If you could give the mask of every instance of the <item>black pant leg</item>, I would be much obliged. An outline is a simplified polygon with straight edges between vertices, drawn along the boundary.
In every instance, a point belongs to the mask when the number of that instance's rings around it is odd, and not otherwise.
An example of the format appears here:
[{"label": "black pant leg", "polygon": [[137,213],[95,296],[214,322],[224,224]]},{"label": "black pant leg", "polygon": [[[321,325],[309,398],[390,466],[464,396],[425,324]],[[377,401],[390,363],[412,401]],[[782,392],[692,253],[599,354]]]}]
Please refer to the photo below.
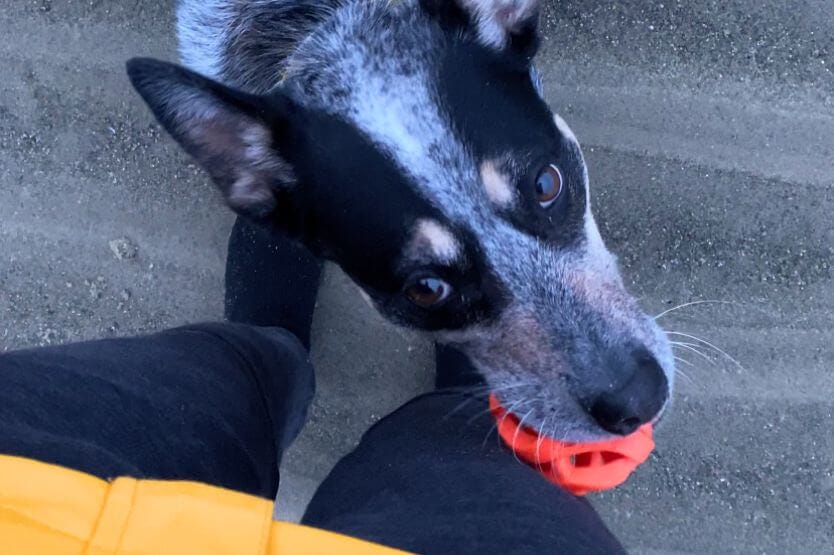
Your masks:
[{"label": "black pant leg", "polygon": [[309,349],[310,341],[310,332],[323,263],[302,245],[278,233],[252,223],[241,217],[235,223],[229,241],[225,280],[226,286],[225,307],[226,319],[233,322],[262,326],[281,327],[290,331]]},{"label": "black pant leg", "polygon": [[107,479],[119,476],[200,481],[266,497],[274,497],[278,487],[278,468],[282,453],[300,431],[314,392],[314,375],[305,350],[294,336],[279,328],[258,328],[229,324],[209,324],[178,329],[140,338],[117,339],[1,354],[0,366],[0,453],[29,457],[83,471]]},{"label": "black pant leg", "polygon": [[484,399],[473,400],[461,407],[467,397],[452,391],[440,391],[414,400],[380,422],[367,433],[355,451],[340,461],[315,495],[303,519],[306,524],[425,554],[598,553],[602,554],[623,553],[623,549],[588,502],[550,484],[534,470],[520,463],[499,443]]}]

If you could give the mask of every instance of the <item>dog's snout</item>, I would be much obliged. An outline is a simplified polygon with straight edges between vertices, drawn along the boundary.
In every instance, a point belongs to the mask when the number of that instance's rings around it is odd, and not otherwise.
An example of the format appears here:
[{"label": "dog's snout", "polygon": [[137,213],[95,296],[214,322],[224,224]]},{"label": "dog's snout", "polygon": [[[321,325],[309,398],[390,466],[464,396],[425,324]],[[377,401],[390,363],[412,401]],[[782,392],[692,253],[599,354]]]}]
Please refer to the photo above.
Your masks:
[{"label": "dog's snout", "polygon": [[657,360],[645,350],[638,350],[625,360],[618,362],[622,367],[612,370],[615,374],[628,376],[625,382],[614,390],[604,392],[591,401],[589,408],[590,414],[601,427],[608,432],[620,435],[629,435],[645,424],[651,422],[664,406],[668,395],[668,383],[664,372]]}]

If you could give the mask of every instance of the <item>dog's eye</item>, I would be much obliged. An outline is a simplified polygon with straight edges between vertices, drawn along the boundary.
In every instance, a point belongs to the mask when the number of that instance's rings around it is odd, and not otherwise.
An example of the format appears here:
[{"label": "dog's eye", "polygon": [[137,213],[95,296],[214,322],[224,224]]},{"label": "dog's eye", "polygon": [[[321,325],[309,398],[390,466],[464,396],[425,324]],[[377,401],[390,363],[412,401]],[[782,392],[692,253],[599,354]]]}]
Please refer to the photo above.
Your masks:
[{"label": "dog's eye", "polygon": [[452,287],[444,281],[437,278],[422,278],[408,287],[405,292],[408,299],[416,305],[422,308],[431,308],[437,306],[449,297],[452,292]]},{"label": "dog's eye", "polygon": [[539,176],[536,182],[536,191],[539,202],[543,208],[547,208],[553,204],[561,195],[563,188],[563,179],[560,170],[554,165],[549,165]]}]

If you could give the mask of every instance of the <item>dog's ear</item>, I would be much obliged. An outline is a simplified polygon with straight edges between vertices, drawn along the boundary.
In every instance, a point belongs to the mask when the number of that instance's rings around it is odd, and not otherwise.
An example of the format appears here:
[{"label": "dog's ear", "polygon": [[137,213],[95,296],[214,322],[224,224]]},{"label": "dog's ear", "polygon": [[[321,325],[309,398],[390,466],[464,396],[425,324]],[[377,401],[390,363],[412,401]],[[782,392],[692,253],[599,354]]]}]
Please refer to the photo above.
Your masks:
[{"label": "dog's ear", "polygon": [[279,193],[295,185],[292,170],[276,149],[276,139],[293,107],[288,99],[279,97],[257,97],[233,90],[174,64],[150,59],[133,59],[126,64],[130,80],[164,127],[208,172],[223,194],[228,204],[236,211],[257,220],[264,220],[275,210]]},{"label": "dog's ear", "polygon": [[541,0],[422,0],[424,9],[448,23],[456,24],[465,23],[473,29],[478,40],[483,45],[496,50],[519,54],[530,60],[535,54],[539,45],[539,28]]}]

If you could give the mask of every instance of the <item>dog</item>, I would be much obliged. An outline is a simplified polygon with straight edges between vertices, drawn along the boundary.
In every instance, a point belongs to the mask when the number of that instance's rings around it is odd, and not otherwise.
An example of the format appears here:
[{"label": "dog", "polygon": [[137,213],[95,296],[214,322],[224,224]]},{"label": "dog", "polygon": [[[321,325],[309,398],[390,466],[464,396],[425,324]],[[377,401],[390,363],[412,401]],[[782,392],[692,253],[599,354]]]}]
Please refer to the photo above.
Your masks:
[{"label": "dog", "polygon": [[169,133],[204,167],[232,209],[255,222],[297,239],[315,253],[340,265],[387,320],[420,330],[467,355],[506,408],[523,417],[523,425],[566,441],[599,441],[629,434],[660,417],[671,398],[675,374],[674,359],[667,336],[626,291],[614,256],[606,249],[591,210],[588,173],[580,145],[566,122],[547,107],[534,61],[539,45],[539,0],[181,0],[177,14],[182,66],[143,58],[127,62],[131,82]]}]

